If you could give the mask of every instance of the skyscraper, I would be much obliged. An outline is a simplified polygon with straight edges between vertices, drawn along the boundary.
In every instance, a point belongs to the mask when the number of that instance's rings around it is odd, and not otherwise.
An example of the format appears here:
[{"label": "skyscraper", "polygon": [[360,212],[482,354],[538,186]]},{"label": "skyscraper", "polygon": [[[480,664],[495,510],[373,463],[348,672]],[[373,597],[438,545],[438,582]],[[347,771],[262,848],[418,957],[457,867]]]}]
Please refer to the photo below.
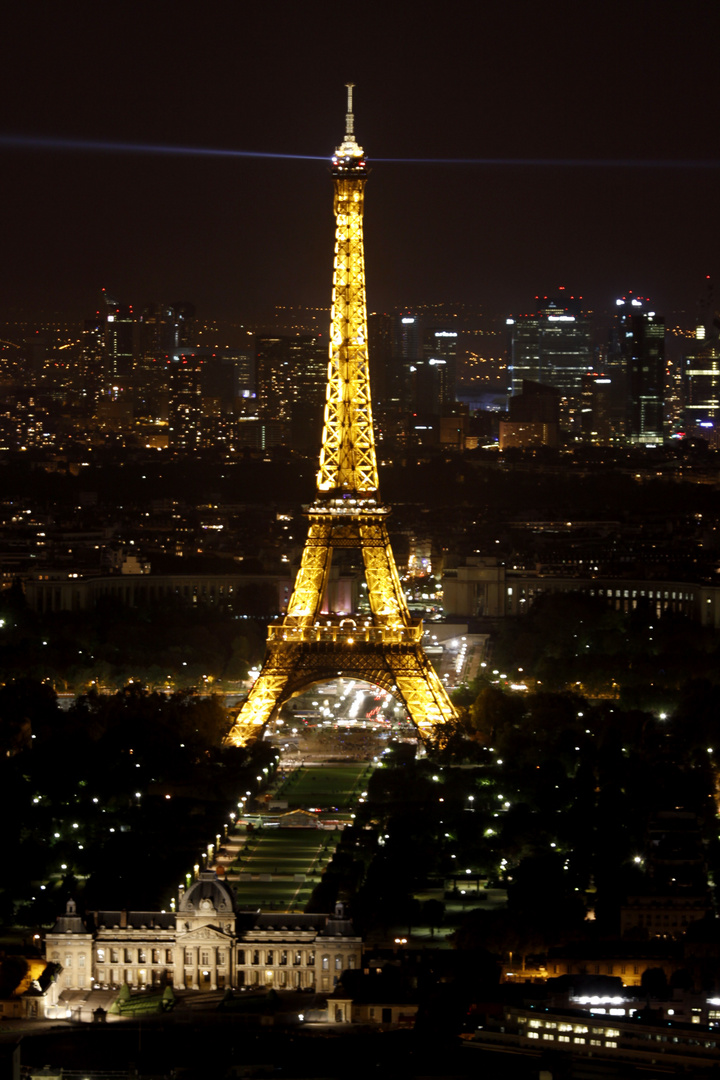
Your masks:
[{"label": "skyscraper", "polygon": [[317,450],[320,445],[323,425],[324,393],[327,377],[328,357],[328,338],[326,334],[319,333],[312,335],[298,335],[290,339],[289,348],[291,377],[292,381],[291,432],[292,446],[297,449]]},{"label": "skyscraper", "polygon": [[192,304],[185,302],[167,305],[154,302],[145,306],[139,320],[139,351],[144,360],[155,360],[168,353],[187,348],[190,344],[190,331],[195,315],[195,310]]},{"label": "skyscraper", "polygon": [[702,303],[693,345],[684,357],[683,375],[684,403],[683,417],[685,432],[694,436],[700,436],[717,445],[720,437],[720,315],[716,309],[714,289],[708,276],[706,294]]},{"label": "skyscraper", "polygon": [[84,320],[81,340],[80,361],[80,373],[82,384],[82,395],[91,405],[95,405],[102,385],[104,350],[104,322],[99,312],[94,319]]},{"label": "skyscraper", "polygon": [[170,449],[189,450],[197,449],[201,446],[202,428],[202,382],[203,358],[192,354],[177,354],[167,361],[169,376],[169,407],[168,428]]},{"label": "skyscraper", "polygon": [[714,441],[720,427],[720,340],[715,336],[710,338],[698,338],[695,350],[685,358],[684,380],[685,390],[684,418],[687,432],[694,435],[701,435]]},{"label": "skyscraper", "polygon": [[441,415],[447,408],[455,403],[457,379],[457,352],[458,332],[445,327],[429,326],[423,332],[422,359],[417,366],[416,383],[416,406],[418,411]]},{"label": "skyscraper", "polygon": [[257,336],[255,340],[256,354],[256,393],[258,417],[263,428],[263,436],[261,444],[263,448],[273,445],[285,445],[289,444],[293,394],[289,339],[286,335]]},{"label": "skyscraper", "polygon": [[387,371],[386,384],[387,404],[401,412],[411,411],[415,405],[415,376],[418,364],[422,359],[422,331],[420,318],[412,312],[404,311],[394,316],[392,330],[391,357]]},{"label": "skyscraper", "polygon": [[665,319],[649,309],[647,299],[629,295],[616,301],[617,315],[617,346],[624,361],[627,373],[628,405],[628,425],[627,438],[631,443],[644,445],[662,443],[664,436],[665,340]]},{"label": "skyscraper", "polygon": [[319,447],[322,429],[323,393],[327,377],[328,341],[324,334],[309,334],[261,336],[256,337],[256,387],[258,415],[266,430],[266,446],[275,443],[290,444],[302,448]]},{"label": "skyscraper", "polygon": [[535,311],[507,319],[507,324],[510,331],[510,356],[511,394],[521,393],[523,380],[528,380],[555,388],[561,393],[561,422],[568,428],[579,428],[579,414],[584,374],[594,366],[592,328],[589,318],[582,312],[581,297],[569,296],[561,286],[558,297],[536,297]]},{"label": "skyscraper", "polygon": [[103,288],[102,293],[104,312],[104,344],[106,360],[106,381],[110,385],[129,385],[134,366],[134,318],[132,306],[118,303]]}]

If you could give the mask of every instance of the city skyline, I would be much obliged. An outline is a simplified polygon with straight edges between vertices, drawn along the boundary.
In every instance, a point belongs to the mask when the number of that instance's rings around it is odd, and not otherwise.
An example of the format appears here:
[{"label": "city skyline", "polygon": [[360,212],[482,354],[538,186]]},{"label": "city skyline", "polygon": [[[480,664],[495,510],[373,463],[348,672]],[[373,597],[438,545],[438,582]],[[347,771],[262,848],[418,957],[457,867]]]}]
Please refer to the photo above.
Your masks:
[{"label": "city skyline", "polygon": [[[192,300],[203,317],[243,320],[276,304],[324,306],[332,267],[327,254],[333,227],[321,174],[331,156],[347,80],[356,82],[357,133],[374,173],[366,228],[370,309],[431,301],[479,303],[498,313],[523,311],[535,295],[565,285],[600,310],[629,289],[652,298],[660,311],[687,310],[690,322],[706,276],[720,276],[711,212],[720,161],[712,143],[710,117],[719,77],[704,59],[704,43],[718,31],[718,11],[699,1],[682,7],[608,4],[582,13],[562,2],[537,10],[526,5],[450,3],[439,22],[402,3],[389,12],[369,3],[360,22],[322,2],[272,15],[227,2],[200,16],[188,5],[173,5],[173,19],[130,3],[121,18],[81,3],[72,22],[65,13],[30,5],[12,15],[13,52],[2,78],[6,108],[0,140],[5,205],[2,286],[6,309],[89,315],[101,286],[124,302]],[[119,143],[161,152],[109,149]],[[196,148],[195,154],[167,152],[171,147]]]}]

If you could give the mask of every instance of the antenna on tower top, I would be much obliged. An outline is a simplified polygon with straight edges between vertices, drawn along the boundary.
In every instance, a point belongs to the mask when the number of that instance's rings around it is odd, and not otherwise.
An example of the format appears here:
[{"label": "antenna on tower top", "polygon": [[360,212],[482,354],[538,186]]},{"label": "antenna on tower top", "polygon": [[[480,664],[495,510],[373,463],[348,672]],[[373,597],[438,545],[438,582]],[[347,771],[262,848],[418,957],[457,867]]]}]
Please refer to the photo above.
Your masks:
[{"label": "antenna on tower top", "polygon": [[351,83],[346,84],[347,90],[347,101],[346,124],[346,139],[354,137],[353,95],[352,93],[355,84]]},{"label": "antenna on tower top", "polygon": [[348,168],[365,170],[364,151],[356,142],[354,132],[353,95],[354,83],[346,83],[347,97],[346,128],[344,139],[340,146],[336,149],[333,161],[333,168],[338,168],[341,172]]}]

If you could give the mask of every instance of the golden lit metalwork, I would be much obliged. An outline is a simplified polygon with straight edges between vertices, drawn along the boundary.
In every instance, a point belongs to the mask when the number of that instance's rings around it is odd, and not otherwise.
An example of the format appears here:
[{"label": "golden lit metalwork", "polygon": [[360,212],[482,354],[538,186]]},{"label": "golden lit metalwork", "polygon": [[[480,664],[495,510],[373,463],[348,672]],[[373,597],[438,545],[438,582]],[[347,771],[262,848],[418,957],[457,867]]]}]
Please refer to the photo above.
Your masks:
[{"label": "golden lit metalwork", "polygon": [[[422,622],[411,618],[392,553],[386,523],[389,510],[379,502],[369,375],[362,218],[367,169],[363,151],[355,140],[351,84],[349,85],[345,140],[336,151],[332,165],[336,234],[328,375],[322,447],[317,478],[317,499],[309,511],[309,531],[292,595],[282,622],[270,627],[264,664],[225,741],[233,745],[244,745],[255,738],[284,702],[308,685],[340,675],[372,682],[401,700],[422,735],[457,716],[444,687],[422,648]],[[361,549],[372,619],[367,625],[358,625],[354,619],[321,614],[334,549]]]}]

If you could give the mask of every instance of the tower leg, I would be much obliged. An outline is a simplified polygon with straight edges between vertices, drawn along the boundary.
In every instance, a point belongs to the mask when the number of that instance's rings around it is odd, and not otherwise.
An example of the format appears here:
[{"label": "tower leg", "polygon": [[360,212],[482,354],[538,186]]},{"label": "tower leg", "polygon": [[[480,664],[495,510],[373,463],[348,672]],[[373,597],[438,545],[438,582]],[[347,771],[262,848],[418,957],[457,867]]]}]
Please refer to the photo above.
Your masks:
[{"label": "tower leg", "polygon": [[284,624],[293,626],[312,625],[319,614],[330,571],[332,556],[331,538],[333,529],[329,521],[317,522],[311,521],[292,595],[289,602]]},{"label": "tower leg", "polygon": [[389,665],[393,672],[399,696],[403,699],[411,719],[422,736],[427,736],[437,727],[456,719],[456,712],[449,699],[445,688],[431,663],[420,647],[409,653],[391,653],[389,657]]},{"label": "tower leg", "polygon": [[382,523],[361,524],[359,529],[365,573],[368,589],[368,598],[375,622],[379,624],[410,624],[410,617],[392,552],[386,526]]},{"label": "tower leg", "polygon": [[279,668],[276,662],[276,653],[268,652],[261,671],[224,741],[226,745],[244,746],[258,737],[263,727],[271,718],[281,700],[287,680],[287,673]]}]

